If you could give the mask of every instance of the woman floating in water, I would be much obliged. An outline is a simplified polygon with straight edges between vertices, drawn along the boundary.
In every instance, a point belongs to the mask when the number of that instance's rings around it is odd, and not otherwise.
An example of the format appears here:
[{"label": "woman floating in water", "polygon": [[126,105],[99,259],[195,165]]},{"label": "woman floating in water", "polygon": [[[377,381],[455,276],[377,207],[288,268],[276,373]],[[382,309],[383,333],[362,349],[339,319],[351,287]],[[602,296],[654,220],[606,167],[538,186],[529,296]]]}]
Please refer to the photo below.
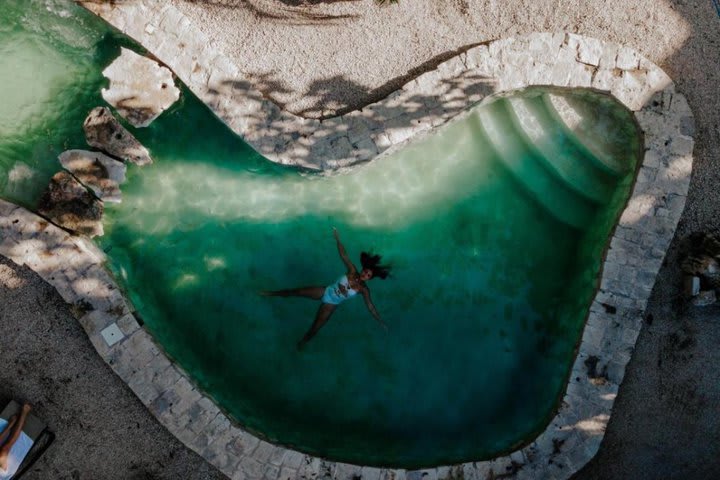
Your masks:
[{"label": "woman floating in water", "polygon": [[365,252],[361,252],[361,261],[362,271],[358,272],[357,268],[350,260],[344,247],[340,241],[337,230],[333,228],[333,233],[336,240],[339,254],[347,269],[347,273],[339,278],[336,282],[327,287],[319,286],[314,286],[283,290],[264,292],[264,295],[273,296],[300,296],[322,301],[318,310],[313,324],[298,344],[298,349],[302,348],[327,322],[339,304],[359,293],[363,296],[366,306],[375,319],[387,330],[386,324],[381,319],[371,299],[369,289],[365,283],[369,280],[376,277],[386,279],[389,273],[389,266],[380,265],[381,256],[377,255],[371,255]]}]

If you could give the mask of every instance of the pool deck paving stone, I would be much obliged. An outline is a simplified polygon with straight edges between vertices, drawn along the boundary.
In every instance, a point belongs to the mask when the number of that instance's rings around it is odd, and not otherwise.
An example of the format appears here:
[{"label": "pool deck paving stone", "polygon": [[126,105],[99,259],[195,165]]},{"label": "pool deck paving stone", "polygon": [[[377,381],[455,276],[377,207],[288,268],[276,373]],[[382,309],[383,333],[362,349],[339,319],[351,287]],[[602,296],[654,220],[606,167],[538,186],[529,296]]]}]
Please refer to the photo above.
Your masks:
[{"label": "pool deck paving stone", "polygon": [[[413,471],[370,468],[326,461],[264,442],[235,426],[209,398],[196,389],[183,370],[171,363],[147,331],[135,321],[123,296],[104,266],[104,254],[86,239],[73,236],[28,211],[0,200],[0,253],[19,264],[27,264],[75,307],[76,315],[101,356],[172,433],[232,478],[358,478],[414,478],[430,480],[461,472],[465,478],[485,478],[489,474],[511,474],[518,478],[532,478],[541,473],[548,478],[568,478],[596,453],[612,409],[612,405],[640,328],[641,317],[664,255],[684,207],[692,166],[692,114],[685,100],[662,70],[631,49],[571,34],[539,34],[497,41],[470,49],[420,76],[381,102],[327,121],[303,119],[281,110],[253,89],[251,82],[238,77],[240,70],[175,8],[147,1],[127,4],[86,4],[109,22],[139,42],[174,71],[219,117],[264,155],[276,162],[316,169],[336,169],[366,161],[436,127],[489,95],[535,84],[595,88],[610,92],[632,111],[645,135],[645,156],[633,192],[608,249],[601,284],[591,309],[561,406],[544,432],[524,448],[494,460]],[[589,355],[598,356],[597,371],[607,370],[608,381],[604,386],[589,382],[586,361]],[[110,347],[99,333],[110,325],[119,325],[124,337]],[[615,306],[614,314],[607,313],[605,305]]]}]

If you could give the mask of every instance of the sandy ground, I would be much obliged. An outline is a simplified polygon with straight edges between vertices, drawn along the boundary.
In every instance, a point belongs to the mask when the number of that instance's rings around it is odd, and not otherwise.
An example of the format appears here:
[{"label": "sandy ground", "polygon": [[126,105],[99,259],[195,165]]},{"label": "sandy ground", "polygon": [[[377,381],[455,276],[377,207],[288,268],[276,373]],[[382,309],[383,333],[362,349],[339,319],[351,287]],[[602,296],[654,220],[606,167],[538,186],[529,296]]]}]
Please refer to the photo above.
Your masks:
[{"label": "sandy ground", "polygon": [[[678,238],[693,231],[720,231],[720,21],[709,0],[624,0],[620,1],[538,0],[526,2],[515,0],[400,0],[400,4],[381,8],[369,0],[174,0],[175,4],[215,39],[219,47],[232,55],[265,94],[293,112],[312,117],[331,116],[380,99],[414,76],[465,48],[492,39],[537,31],[570,31],[630,45],[664,68],[687,97],[697,121],[694,171],[686,209],[646,313],[646,320],[625,378],[600,452],[575,479],[643,478],[720,479],[720,313],[720,307],[688,310],[679,297]],[[0,403],[13,398],[29,399],[57,433],[59,438],[27,479],[118,479],[223,478],[164,430],[94,352],[85,335],[57,294],[33,273],[0,258],[0,359],[6,367],[0,371]]]}]

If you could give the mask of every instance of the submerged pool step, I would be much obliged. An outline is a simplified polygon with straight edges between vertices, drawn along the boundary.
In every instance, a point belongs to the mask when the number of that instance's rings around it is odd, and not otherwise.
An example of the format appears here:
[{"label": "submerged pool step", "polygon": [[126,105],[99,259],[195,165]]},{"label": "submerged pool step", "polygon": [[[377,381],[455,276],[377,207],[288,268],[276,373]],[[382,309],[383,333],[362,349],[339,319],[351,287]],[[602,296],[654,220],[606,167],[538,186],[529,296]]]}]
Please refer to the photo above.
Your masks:
[{"label": "submerged pool step", "polygon": [[600,160],[592,158],[592,153],[581,145],[575,137],[558,120],[556,116],[552,115],[543,99],[540,95],[507,98],[506,101],[511,110],[510,114],[519,132],[525,135],[529,144],[535,148],[548,169],[578,194],[597,204],[604,204],[610,200],[617,178],[611,175],[603,168],[599,167]]},{"label": "submerged pool step", "polygon": [[584,102],[567,95],[551,93],[544,93],[542,98],[550,114],[556,117],[560,124],[582,144],[591,154],[597,165],[611,175],[620,176],[628,172],[631,167],[631,159],[624,153],[626,146],[622,140],[608,137],[608,131],[618,132],[618,125],[610,125],[606,124],[612,116],[596,98],[594,102],[588,101]]},{"label": "submerged pool step", "polygon": [[483,132],[500,161],[504,164],[532,198],[555,218],[561,222],[576,228],[585,228],[594,216],[597,207],[566,185],[567,184],[549,172],[536,150],[530,145],[525,137],[517,129],[511,116],[505,99],[498,99],[475,110],[472,117],[477,121],[479,131]]}]

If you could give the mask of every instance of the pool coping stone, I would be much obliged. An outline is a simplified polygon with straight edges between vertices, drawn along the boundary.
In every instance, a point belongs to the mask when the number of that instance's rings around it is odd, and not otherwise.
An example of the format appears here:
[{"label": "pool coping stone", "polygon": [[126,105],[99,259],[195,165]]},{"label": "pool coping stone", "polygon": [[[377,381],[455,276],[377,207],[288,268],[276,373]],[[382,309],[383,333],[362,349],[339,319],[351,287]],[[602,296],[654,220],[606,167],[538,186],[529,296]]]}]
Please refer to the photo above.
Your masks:
[{"label": "pool coping stone", "polygon": [[[663,70],[632,49],[568,33],[542,33],[490,42],[464,52],[411,81],[386,98],[359,111],[323,121],[305,119],[285,112],[254,90],[250,82],[240,77],[240,69],[172,5],[145,0],[127,3],[89,3],[83,4],[127,35],[131,36],[165,64],[234,131],[266,157],[279,163],[324,171],[341,169],[367,161],[437,127],[488,96],[533,85],[592,88],[610,93],[632,111],[644,134],[645,151],[632,194],[609,243],[598,290],[592,303],[564,396],[555,415],[544,431],[525,447],[492,460],[417,470],[365,467],[326,460],[269,443],[250,434],[227,417],[162,350],[133,315],[131,307],[105,266],[105,254],[87,238],[75,236],[21,207],[0,200],[0,254],[32,269],[61,294],[87,333],[96,350],[164,426],[189,447],[232,479],[357,478],[390,480],[455,478],[484,479],[490,474],[506,474],[518,479],[569,478],[592,458],[600,446],[612,407],[640,330],[645,306],[685,204],[693,162],[692,114],[686,101]],[[607,378],[590,378],[586,361],[596,357],[596,371],[607,371]],[[102,333],[114,332],[111,345]]]}]

